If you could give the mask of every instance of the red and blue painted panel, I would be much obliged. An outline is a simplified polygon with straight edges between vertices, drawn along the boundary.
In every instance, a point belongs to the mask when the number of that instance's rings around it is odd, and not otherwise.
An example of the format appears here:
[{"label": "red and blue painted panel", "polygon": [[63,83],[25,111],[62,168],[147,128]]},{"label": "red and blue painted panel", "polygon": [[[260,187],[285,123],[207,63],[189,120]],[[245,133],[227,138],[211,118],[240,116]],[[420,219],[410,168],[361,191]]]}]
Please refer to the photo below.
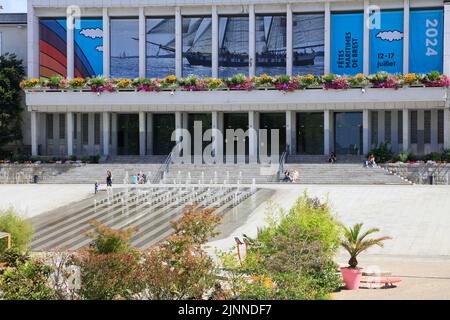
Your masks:
[{"label": "red and blue painted panel", "polygon": [[98,76],[103,74],[103,24],[102,19],[81,19],[79,22],[79,28],[75,28],[74,32],[75,48],[74,46],[75,54],[75,76],[84,78],[89,77]]},{"label": "red and blue painted panel", "polygon": [[40,37],[39,43],[40,77],[47,78],[57,75],[65,77],[67,76],[67,42],[66,19],[40,19],[39,24],[39,33]]}]

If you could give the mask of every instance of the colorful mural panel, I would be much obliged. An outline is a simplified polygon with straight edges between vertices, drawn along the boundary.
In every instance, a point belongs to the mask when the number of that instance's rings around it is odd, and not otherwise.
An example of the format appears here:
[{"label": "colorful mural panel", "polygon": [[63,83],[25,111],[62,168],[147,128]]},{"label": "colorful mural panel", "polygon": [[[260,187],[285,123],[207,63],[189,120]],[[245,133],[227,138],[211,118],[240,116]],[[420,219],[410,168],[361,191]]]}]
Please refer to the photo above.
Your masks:
[{"label": "colorful mural panel", "polygon": [[382,11],[380,15],[380,28],[374,28],[370,30],[370,73],[373,74],[383,71],[393,74],[403,73],[403,39],[404,35],[403,31],[403,11]]},{"label": "colorful mural panel", "polygon": [[362,11],[361,13],[333,13],[331,16],[331,72],[340,75],[353,75],[363,72],[363,27],[364,19]]},{"label": "colorful mural panel", "polygon": [[324,14],[295,14],[293,17],[293,75],[305,75],[307,74],[320,75],[324,74],[324,59],[325,19]]},{"label": "colorful mural panel", "polygon": [[436,9],[434,10],[412,10],[410,13],[410,44],[409,71],[416,73],[427,73],[433,71],[443,72],[443,28],[444,24],[443,11],[442,9]]},{"label": "colorful mural panel", "polygon": [[74,33],[74,38],[75,42],[74,46],[75,56],[75,76],[84,77],[89,77],[103,75],[103,24],[101,19],[81,19],[80,21],[79,28],[75,28]]},{"label": "colorful mural panel", "polygon": [[40,63],[39,72],[40,77],[45,78],[49,78],[53,76],[58,75],[65,77],[67,76],[67,42],[66,19],[39,19],[39,59]]}]

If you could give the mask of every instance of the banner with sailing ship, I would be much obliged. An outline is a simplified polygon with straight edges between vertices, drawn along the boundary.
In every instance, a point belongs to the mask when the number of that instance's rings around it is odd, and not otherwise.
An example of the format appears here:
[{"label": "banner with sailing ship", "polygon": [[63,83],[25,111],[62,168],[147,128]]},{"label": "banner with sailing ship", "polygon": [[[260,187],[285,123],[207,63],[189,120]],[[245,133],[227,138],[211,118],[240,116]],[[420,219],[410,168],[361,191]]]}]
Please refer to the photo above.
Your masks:
[{"label": "banner with sailing ship", "polygon": [[138,19],[111,19],[110,26],[111,41],[110,43],[111,47],[110,70],[111,77],[116,78],[134,78],[139,76],[139,42],[134,39],[138,39],[139,33],[139,24]]},{"label": "banner with sailing ship", "polygon": [[364,17],[362,12],[360,13],[333,13],[331,16],[331,72],[336,74],[345,75],[354,75],[363,72],[363,37]]},{"label": "banner with sailing ship", "polygon": [[325,35],[324,24],[325,18],[324,14],[295,14],[293,17],[293,75],[307,75],[305,74],[322,75],[324,72],[324,41]]},{"label": "banner with sailing ship", "polygon": [[436,71],[443,72],[443,26],[444,24],[443,9],[435,9],[433,10],[412,10],[410,13],[410,54],[409,71],[416,73],[427,73],[431,71]]},{"label": "banner with sailing ship", "polygon": [[75,28],[74,33],[75,69],[75,76],[84,78],[89,77],[103,75],[103,24],[102,19],[80,19],[80,28]]},{"label": "banner with sailing ship", "polygon": [[146,69],[147,77],[156,78],[162,78],[175,73],[175,17],[165,17],[163,18],[148,18],[146,21]]},{"label": "banner with sailing ship", "polygon": [[249,70],[249,22],[249,18],[246,16],[221,16],[219,19],[219,77],[225,78],[240,73],[248,75]]},{"label": "banner with sailing ship", "polygon": [[403,39],[404,35],[403,30],[403,11],[396,10],[398,11],[382,11],[380,14],[380,28],[374,28],[370,30],[370,73],[373,74],[383,71],[393,74],[403,73]]},{"label": "banner with sailing ship", "polygon": [[183,17],[182,33],[183,53],[183,76],[193,75],[203,77],[210,77],[212,73],[212,24],[211,17],[197,17],[193,18],[187,17]]}]

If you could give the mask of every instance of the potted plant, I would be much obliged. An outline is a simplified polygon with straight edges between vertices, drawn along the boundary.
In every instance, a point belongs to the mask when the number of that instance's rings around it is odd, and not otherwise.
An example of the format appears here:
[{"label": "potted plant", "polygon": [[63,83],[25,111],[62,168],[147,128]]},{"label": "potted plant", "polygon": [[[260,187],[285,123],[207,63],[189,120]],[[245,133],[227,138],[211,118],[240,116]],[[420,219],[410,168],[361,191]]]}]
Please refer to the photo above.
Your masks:
[{"label": "potted plant", "polygon": [[371,247],[376,246],[382,247],[384,246],[383,242],[391,238],[386,236],[378,238],[374,238],[368,239],[367,237],[372,234],[381,231],[375,227],[364,232],[362,230],[363,223],[357,223],[353,227],[349,228],[344,227],[344,239],[340,245],[349,253],[350,257],[348,262],[349,266],[347,267],[341,268],[341,271],[346,288],[350,290],[355,290],[359,288],[360,282],[362,275],[362,269],[358,267],[357,256]]}]

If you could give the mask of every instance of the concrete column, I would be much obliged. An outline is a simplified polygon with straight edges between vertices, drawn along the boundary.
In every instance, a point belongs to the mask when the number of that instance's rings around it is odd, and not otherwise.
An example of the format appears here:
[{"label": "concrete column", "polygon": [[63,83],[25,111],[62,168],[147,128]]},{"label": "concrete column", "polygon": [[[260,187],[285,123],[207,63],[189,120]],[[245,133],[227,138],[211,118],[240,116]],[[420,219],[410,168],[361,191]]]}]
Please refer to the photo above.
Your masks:
[{"label": "concrete column", "polygon": [[332,131],[333,124],[332,122],[333,118],[332,111],[328,110],[325,110],[324,113],[324,155],[329,155],[334,148],[333,148],[332,144],[333,138],[332,140],[332,135],[333,129]]},{"label": "concrete column", "polygon": [[288,75],[292,75],[293,69],[293,16],[291,4],[287,4],[286,28],[286,74]]},{"label": "concrete column", "polygon": [[74,126],[73,113],[71,112],[67,112],[66,115],[66,132],[67,150],[67,154],[68,156],[72,156],[73,154],[73,138]]},{"label": "concrete column", "polygon": [[141,78],[145,78],[146,74],[146,38],[145,17],[144,8],[140,6],[139,11],[139,75]]},{"label": "concrete column", "polygon": [[176,6],[175,11],[175,62],[176,76],[179,78],[183,77],[182,76],[182,67],[183,69],[182,60],[182,21],[181,8]]},{"label": "concrete column", "polygon": [[370,40],[370,32],[368,23],[369,19],[369,11],[370,1],[368,0],[364,0],[364,24],[363,29],[364,27],[363,40],[363,58],[364,56],[363,62],[364,60],[363,67],[363,72],[365,75],[369,75],[370,71],[370,48],[369,44]]},{"label": "concrete column", "polygon": [[403,109],[402,115],[403,119],[403,150],[404,152],[408,152],[410,149],[410,123],[409,110],[407,109]]},{"label": "concrete column", "polygon": [[32,156],[37,156],[38,154],[38,128],[37,119],[38,115],[36,111],[32,111],[31,114],[31,150]]},{"label": "concrete column", "polygon": [[83,148],[82,129],[82,113],[78,113],[76,114],[77,120],[77,129],[76,127],[77,133],[77,155],[82,155],[83,153]]},{"label": "concrete column", "polygon": [[217,6],[213,6],[212,9],[212,63],[212,77],[214,78],[218,78],[218,67],[219,61],[218,57],[219,53],[219,19],[218,15]]},{"label": "concrete column", "polygon": [[404,17],[403,48],[403,73],[406,74],[409,72],[409,51],[410,19],[410,0],[404,0]]},{"label": "concrete column", "polygon": [[[218,135],[216,131],[213,130],[212,134],[213,140],[213,146],[214,154],[217,156],[220,154],[224,155],[223,137],[225,134],[223,126],[224,125],[223,120],[223,112],[213,111],[212,114],[212,129],[216,129],[222,133],[222,136]],[[216,163],[223,163],[223,155],[222,157],[216,157]],[[221,145],[222,143],[222,150],[218,150]],[[223,141],[219,141],[220,138]]]},{"label": "concrete column", "polygon": [[60,156],[60,141],[59,122],[59,118],[60,114],[58,113],[53,113],[53,147],[52,154],[55,156]]},{"label": "concrete column", "polygon": [[431,109],[431,152],[438,152],[439,150],[438,137],[438,111],[437,109],[433,109],[432,111]]},{"label": "concrete column", "polygon": [[448,76],[450,76],[450,4],[445,3],[444,8],[444,38],[443,43],[444,49],[444,63],[443,61],[444,67],[443,65],[444,73]]},{"label": "concrete column", "polygon": [[147,155],[153,155],[153,114],[151,113],[147,113],[147,135],[146,133],[147,139]]},{"label": "concrete column", "polygon": [[370,141],[370,110],[365,109],[364,111],[363,109],[363,154],[365,155],[369,153],[371,144]]},{"label": "concrete column", "polygon": [[398,153],[399,151],[399,146],[398,127],[398,111],[396,110],[392,110],[391,113],[391,146],[392,150],[394,153]]},{"label": "concrete column", "polygon": [[385,111],[383,110],[378,110],[377,115],[378,113],[378,144],[384,143],[385,141]]},{"label": "concrete column", "polygon": [[117,113],[112,113],[111,116],[111,140],[112,138],[111,144],[112,150],[111,150],[113,155],[117,155],[118,151],[118,118]]},{"label": "concrete column", "polygon": [[331,15],[330,4],[329,2],[325,2],[325,29],[324,50],[324,73],[328,75],[331,71],[331,54],[330,56],[331,48]]},{"label": "concrete column", "polygon": [[253,4],[249,5],[249,76],[251,77],[255,76],[256,68],[256,24],[255,9]]},{"label": "concrete column", "polygon": [[178,111],[176,112],[175,113],[175,120],[176,138],[176,143],[177,143],[181,140],[182,134],[181,129],[183,128],[182,117],[182,112]]},{"label": "concrete column", "polygon": [[258,143],[259,123],[259,113],[255,111],[249,111],[248,119],[249,123],[249,137],[248,135],[249,143],[249,163],[257,163],[258,161],[258,149],[259,141]]},{"label": "concrete column", "polygon": [[146,127],[145,129],[146,116],[145,112],[139,112],[139,144],[140,156],[145,156],[146,154]]},{"label": "concrete column", "polygon": [[108,112],[103,112],[103,117],[102,121],[103,121],[102,129],[103,151],[103,155],[105,156],[109,156],[110,154],[109,146],[110,144],[109,138],[110,136],[110,113]]},{"label": "concrete column", "polygon": [[39,20],[35,14],[34,8],[31,1],[28,1],[27,12],[27,60],[28,78],[39,78]]},{"label": "concrete column", "polygon": [[75,63],[74,54],[74,30],[68,26],[74,26],[74,18],[71,14],[67,14],[67,32],[66,30],[67,37],[67,78],[72,79],[70,78],[74,78],[74,61]]},{"label": "concrete column", "polygon": [[297,152],[296,148],[297,146],[297,138],[296,117],[296,112],[294,111],[286,111],[286,144],[289,148],[289,154],[294,156]]},{"label": "concrete column", "polygon": [[95,155],[95,114],[93,113],[89,113],[88,116],[88,155],[92,156]]},{"label": "concrete column", "polygon": [[422,155],[424,154],[424,110],[418,110],[417,113],[417,154]]},{"label": "concrete column", "polygon": [[108,12],[108,8],[103,8],[103,20],[102,18],[103,24],[103,75],[108,78],[110,77],[110,21]]},{"label": "concrete column", "polygon": [[450,149],[450,110],[447,106],[444,110],[444,149]]}]

